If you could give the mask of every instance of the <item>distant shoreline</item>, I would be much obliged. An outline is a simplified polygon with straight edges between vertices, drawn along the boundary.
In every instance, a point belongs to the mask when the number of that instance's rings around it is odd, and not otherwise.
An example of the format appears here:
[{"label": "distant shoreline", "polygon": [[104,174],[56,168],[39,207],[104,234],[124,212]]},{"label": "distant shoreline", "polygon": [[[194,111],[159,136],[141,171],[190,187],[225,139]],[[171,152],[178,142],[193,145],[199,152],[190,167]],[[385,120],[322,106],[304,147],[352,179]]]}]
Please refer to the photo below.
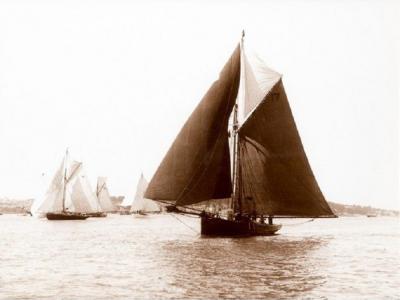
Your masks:
[{"label": "distant shoreline", "polygon": [[[336,215],[345,217],[348,216],[385,216],[400,217],[400,211],[396,210],[392,210],[375,208],[367,206],[353,205],[341,204],[333,202],[328,202],[332,209]],[[5,214],[24,214],[29,212],[34,199],[18,199],[0,198],[0,213]]]}]

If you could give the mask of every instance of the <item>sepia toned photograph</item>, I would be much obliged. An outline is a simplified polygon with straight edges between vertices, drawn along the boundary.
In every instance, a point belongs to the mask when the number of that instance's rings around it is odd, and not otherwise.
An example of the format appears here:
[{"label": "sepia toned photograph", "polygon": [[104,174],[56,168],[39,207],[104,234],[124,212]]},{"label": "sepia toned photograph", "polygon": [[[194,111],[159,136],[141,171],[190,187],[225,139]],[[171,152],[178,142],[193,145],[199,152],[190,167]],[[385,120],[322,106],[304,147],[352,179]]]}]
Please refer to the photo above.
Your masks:
[{"label": "sepia toned photograph", "polygon": [[133,299],[400,299],[400,2],[392,0],[349,1],[283,0],[250,1],[116,0],[0,0],[0,299],[99,299],[110,300]]}]

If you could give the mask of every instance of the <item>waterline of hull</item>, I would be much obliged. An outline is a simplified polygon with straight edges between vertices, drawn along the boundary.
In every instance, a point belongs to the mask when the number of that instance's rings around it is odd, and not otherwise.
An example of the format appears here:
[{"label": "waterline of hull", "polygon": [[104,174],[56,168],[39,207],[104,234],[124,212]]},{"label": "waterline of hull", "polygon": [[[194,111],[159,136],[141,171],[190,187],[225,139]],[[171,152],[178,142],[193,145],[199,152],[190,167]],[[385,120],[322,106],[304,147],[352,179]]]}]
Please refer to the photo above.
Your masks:
[{"label": "waterline of hull", "polygon": [[48,213],[46,214],[46,218],[49,220],[84,220],[88,218],[86,215],[77,213],[66,213],[63,212],[59,213]]},{"label": "waterline of hull", "polygon": [[279,229],[283,226],[279,224],[263,224],[256,222],[247,219],[238,221],[236,220],[228,220],[220,218],[216,218],[207,216],[203,216],[201,219],[201,234],[211,236],[263,236],[272,235],[276,233]]}]

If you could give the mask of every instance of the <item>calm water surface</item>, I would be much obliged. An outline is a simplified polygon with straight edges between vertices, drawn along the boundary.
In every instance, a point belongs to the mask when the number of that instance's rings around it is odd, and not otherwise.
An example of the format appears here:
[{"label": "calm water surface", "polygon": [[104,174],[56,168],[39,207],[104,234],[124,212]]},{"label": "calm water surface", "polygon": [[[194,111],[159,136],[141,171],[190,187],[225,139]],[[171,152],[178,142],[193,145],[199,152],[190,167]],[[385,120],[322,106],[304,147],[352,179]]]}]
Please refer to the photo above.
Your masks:
[{"label": "calm water surface", "polygon": [[[14,215],[1,215],[0,223],[0,299],[162,299],[177,298],[200,299],[219,298],[223,299],[290,298],[313,299],[400,299],[400,220],[390,217],[322,219],[300,225],[292,224],[303,220],[281,220],[286,225],[277,236],[269,237],[235,238],[206,238],[202,237],[170,215],[157,215],[142,217],[111,215],[106,218],[90,219],[83,221],[54,221]],[[199,231],[199,219],[179,216],[181,221]]]}]

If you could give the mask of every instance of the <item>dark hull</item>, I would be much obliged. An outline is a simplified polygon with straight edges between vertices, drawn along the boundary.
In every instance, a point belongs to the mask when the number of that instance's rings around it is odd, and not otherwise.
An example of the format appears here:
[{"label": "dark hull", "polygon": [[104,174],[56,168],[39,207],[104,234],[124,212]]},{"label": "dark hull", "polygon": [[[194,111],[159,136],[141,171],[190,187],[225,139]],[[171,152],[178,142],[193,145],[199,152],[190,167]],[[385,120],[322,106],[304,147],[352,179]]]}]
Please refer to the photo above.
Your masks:
[{"label": "dark hull", "polygon": [[102,212],[99,212],[95,213],[86,213],[85,215],[88,217],[106,217],[107,215],[106,213]]},{"label": "dark hull", "polygon": [[48,213],[47,212],[46,217],[48,220],[84,220],[88,218],[88,216],[82,214],[76,213]]},{"label": "dark hull", "polygon": [[201,219],[201,234],[211,236],[266,236],[275,234],[282,226],[282,225],[271,224],[273,225],[257,223],[250,220],[243,220],[239,221],[233,220],[229,220],[204,216]]}]

